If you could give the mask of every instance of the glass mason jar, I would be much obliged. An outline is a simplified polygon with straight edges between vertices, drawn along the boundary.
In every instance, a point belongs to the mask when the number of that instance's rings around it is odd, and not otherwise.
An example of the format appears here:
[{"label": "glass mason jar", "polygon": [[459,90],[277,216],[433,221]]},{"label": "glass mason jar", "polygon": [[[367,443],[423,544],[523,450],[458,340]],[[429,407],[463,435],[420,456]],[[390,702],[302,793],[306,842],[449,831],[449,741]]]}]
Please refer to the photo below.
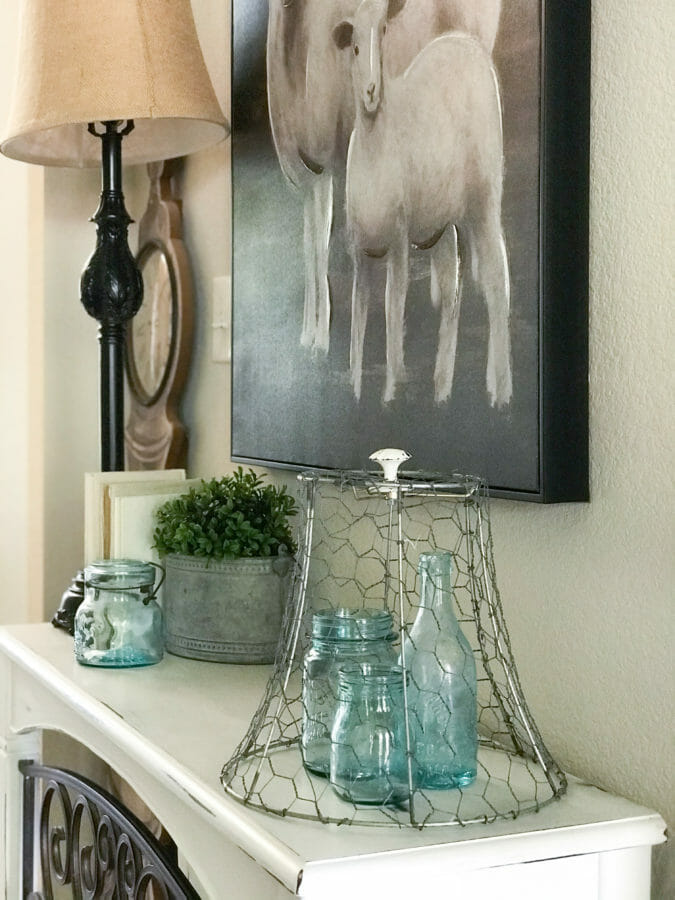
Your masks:
[{"label": "glass mason jar", "polygon": [[301,743],[303,762],[309,770],[318,774],[328,775],[330,767],[330,737],[338,703],[337,669],[346,662],[355,661],[367,663],[396,663],[397,655],[392,645],[396,637],[390,612],[383,610],[337,608],[317,612],[312,619],[312,644],[303,661],[303,722]]},{"label": "glass mason jar", "polygon": [[402,642],[402,661],[411,678],[407,694],[410,721],[416,732],[416,761],[419,767],[419,784],[420,788],[443,789],[466,786],[475,779],[477,771],[477,687],[475,659],[470,645],[455,616],[452,595],[452,554],[446,551],[420,554],[418,568],[420,583],[419,606],[415,620]]},{"label": "glass mason jar", "polygon": [[[330,763],[330,783],[340,797],[358,805],[400,805],[408,801],[415,787],[416,777],[413,764],[415,746],[411,729],[407,738],[404,704],[404,673],[401,667],[394,665],[364,664],[351,664],[340,668],[338,675],[339,704],[332,732]],[[410,757],[407,751],[410,740]]]},{"label": "glass mason jar", "polygon": [[129,559],[111,559],[96,562],[85,568],[85,598],[76,613],[74,631],[75,656],[78,662],[85,665],[119,668],[154,664],[162,659],[164,647],[162,613],[156,599],[154,585],[156,568],[153,564]]}]

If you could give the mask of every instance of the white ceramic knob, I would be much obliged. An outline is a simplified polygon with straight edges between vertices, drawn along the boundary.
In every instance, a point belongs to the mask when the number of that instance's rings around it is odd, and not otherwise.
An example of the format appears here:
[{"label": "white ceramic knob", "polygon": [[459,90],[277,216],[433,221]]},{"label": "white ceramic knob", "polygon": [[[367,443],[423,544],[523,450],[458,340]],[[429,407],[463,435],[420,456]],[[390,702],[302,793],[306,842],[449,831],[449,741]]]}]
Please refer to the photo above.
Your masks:
[{"label": "white ceramic knob", "polygon": [[399,466],[411,456],[404,450],[391,448],[387,448],[376,451],[370,455],[370,459],[378,463],[383,469],[385,482],[393,482],[397,481],[397,474]]}]

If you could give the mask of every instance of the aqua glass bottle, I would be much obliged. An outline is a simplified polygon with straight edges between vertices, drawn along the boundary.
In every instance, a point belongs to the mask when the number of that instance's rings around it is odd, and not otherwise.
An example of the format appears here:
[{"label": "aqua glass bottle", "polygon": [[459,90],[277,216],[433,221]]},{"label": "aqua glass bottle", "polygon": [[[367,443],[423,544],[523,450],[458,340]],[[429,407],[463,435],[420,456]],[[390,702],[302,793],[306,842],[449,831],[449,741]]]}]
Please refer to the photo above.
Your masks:
[{"label": "aqua glass bottle", "polygon": [[418,782],[420,788],[443,789],[466,786],[475,779],[477,770],[477,688],[475,660],[469,642],[460,627],[453,608],[452,591],[452,555],[448,551],[420,554],[418,569],[420,589],[419,606],[414,622],[403,639],[401,659],[410,676],[408,695],[409,716],[416,735],[415,759],[418,767]]},{"label": "aqua glass bottle", "polygon": [[386,610],[337,608],[318,611],[312,617],[312,644],[303,661],[303,719],[301,745],[303,761],[306,768],[317,774],[329,775],[331,733],[338,705],[338,667],[348,662],[396,664],[397,654],[393,647],[394,638],[392,614]]},{"label": "aqua glass bottle", "polygon": [[[404,710],[404,671],[397,665],[353,664],[343,665],[338,672],[338,686],[339,702],[331,737],[330,764],[330,783],[337,795],[357,805],[401,805],[408,801],[415,787],[415,773],[409,765],[408,740]],[[414,753],[414,745],[410,743],[410,749]]]},{"label": "aqua glass bottle", "polygon": [[83,665],[119,668],[152,665],[163,658],[164,643],[162,611],[157,602],[154,585],[156,568],[153,564],[129,559],[111,559],[96,562],[84,568],[85,597],[76,614],[74,628],[74,647],[76,660]]}]

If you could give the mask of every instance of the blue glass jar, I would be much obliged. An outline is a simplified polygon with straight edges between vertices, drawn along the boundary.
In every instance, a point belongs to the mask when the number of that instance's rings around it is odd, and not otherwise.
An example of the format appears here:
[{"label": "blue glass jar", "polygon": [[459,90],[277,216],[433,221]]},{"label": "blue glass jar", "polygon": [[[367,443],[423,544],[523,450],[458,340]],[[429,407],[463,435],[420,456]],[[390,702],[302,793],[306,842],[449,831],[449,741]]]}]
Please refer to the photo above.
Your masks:
[{"label": "blue glass jar", "polygon": [[154,587],[156,567],[152,564],[131,559],[111,559],[96,562],[84,569],[85,596],[75,615],[74,636],[75,655],[78,662],[85,665],[116,668],[151,665],[162,660],[164,646],[162,612],[157,602]]},{"label": "blue glass jar", "polygon": [[338,667],[349,662],[396,664],[397,654],[393,647],[395,637],[391,613],[383,610],[337,608],[317,612],[312,619],[312,645],[303,662],[303,722],[301,743],[303,762],[310,771],[327,776],[330,768],[330,754],[331,732],[338,704]]},{"label": "blue glass jar", "polygon": [[414,736],[406,726],[404,703],[404,673],[401,667],[393,665],[350,664],[340,668],[338,675],[339,704],[331,736],[330,781],[333,788],[340,797],[357,805],[403,805],[409,800],[416,784],[416,772],[414,768]]},{"label": "blue glass jar", "polygon": [[419,769],[419,787],[433,789],[446,789],[468,785],[475,779],[477,770],[477,686],[475,661],[471,647],[455,616],[452,597],[452,555],[448,551],[420,554],[418,568],[420,583],[419,607],[414,622],[402,642],[401,660],[410,676],[408,699],[409,718],[416,732],[416,759]]}]

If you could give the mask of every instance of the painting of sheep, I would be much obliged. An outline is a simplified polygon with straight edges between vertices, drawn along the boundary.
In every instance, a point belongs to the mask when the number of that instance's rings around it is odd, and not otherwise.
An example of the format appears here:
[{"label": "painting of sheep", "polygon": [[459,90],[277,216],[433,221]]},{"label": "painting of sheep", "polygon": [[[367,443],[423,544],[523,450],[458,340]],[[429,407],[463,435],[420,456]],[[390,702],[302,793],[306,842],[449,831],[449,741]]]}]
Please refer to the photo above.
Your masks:
[{"label": "painting of sheep", "polygon": [[[581,237],[575,257],[556,241],[559,230],[549,211],[563,208],[582,168],[580,126],[551,130],[550,122],[564,113],[579,123],[571,102],[585,82],[575,74],[584,58],[567,52],[580,38],[583,0],[276,0],[233,0],[232,137],[232,242],[233,330],[231,418],[233,459],[294,467],[363,468],[377,446],[403,446],[420,469],[478,473],[497,491],[537,498],[549,470],[546,454],[556,443],[546,431],[552,416],[563,422],[587,381],[569,359],[568,347],[582,342],[578,264],[585,256]],[[583,210],[565,225],[567,242],[583,231]],[[550,291],[549,259],[556,253],[556,291]],[[564,66],[575,68],[571,82],[557,73]],[[553,54],[557,29],[561,32],[560,54]]]},{"label": "painting of sheep", "polygon": [[[349,62],[334,47],[331,36],[336,25],[355,13],[359,0],[270,0],[266,48],[268,105],[272,133],[279,164],[290,187],[301,194],[303,205],[304,288],[303,318],[300,339],[303,346],[327,352],[329,344],[331,300],[328,272],[330,243],[333,226],[334,186],[336,178],[344,173],[347,146],[355,118]],[[491,53],[497,33],[501,0],[394,0],[389,0],[389,18],[396,18],[388,35],[385,51],[386,67],[392,75],[404,71],[419,50],[436,36],[452,29],[472,35]]]}]

